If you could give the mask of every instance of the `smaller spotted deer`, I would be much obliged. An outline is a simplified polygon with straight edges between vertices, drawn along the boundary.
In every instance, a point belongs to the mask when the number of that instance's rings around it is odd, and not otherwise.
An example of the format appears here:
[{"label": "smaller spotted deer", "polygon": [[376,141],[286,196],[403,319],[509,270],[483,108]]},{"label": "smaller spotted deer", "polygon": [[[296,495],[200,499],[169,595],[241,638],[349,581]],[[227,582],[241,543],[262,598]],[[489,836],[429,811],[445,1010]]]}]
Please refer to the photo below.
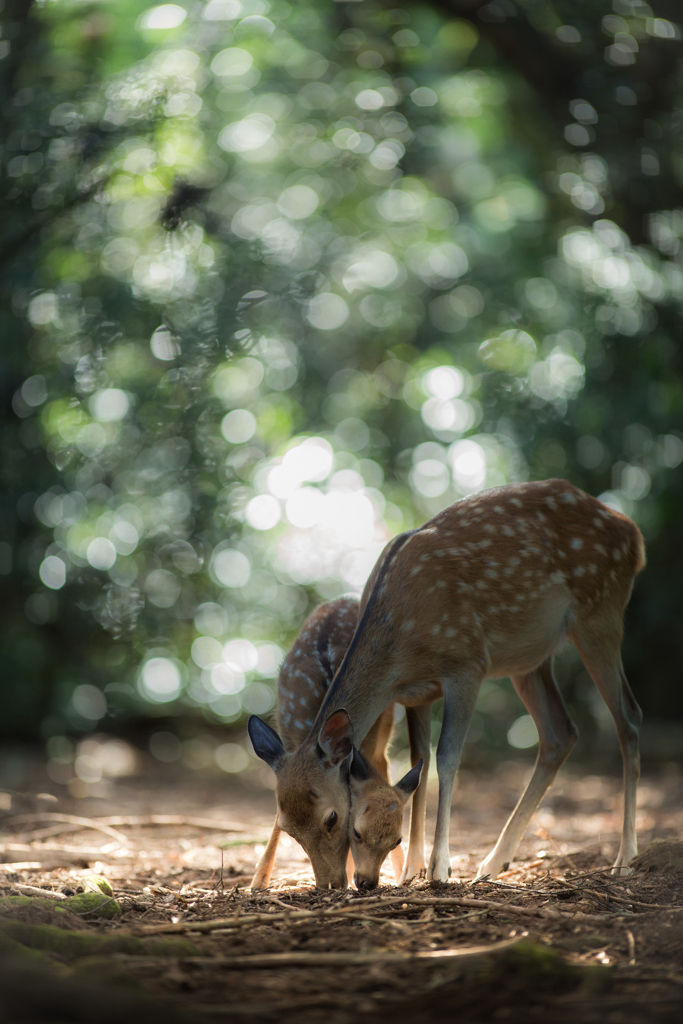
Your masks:
[{"label": "smaller spotted deer", "polygon": [[[638,741],[641,713],[624,674],[620,654],[624,613],[636,576],[645,563],[643,539],[635,523],[562,479],[499,486],[454,503],[421,527],[398,536],[386,546],[365,587],[357,629],[305,739],[292,754],[268,741],[252,717],[249,728],[257,754],[276,767],[279,816],[295,839],[305,834],[306,848],[314,863],[321,849],[328,848],[327,873],[332,885],[345,885],[343,842],[338,845],[337,861],[329,843],[337,822],[318,815],[318,807],[342,806],[346,798],[348,762],[354,743],[363,742],[383,712],[396,701],[416,711],[443,697],[443,719],[437,750],[439,793],[435,837],[427,877],[444,883],[450,877],[449,834],[452,788],[480,685],[486,677],[509,676],[540,733],[538,756],[531,779],[490,854],[481,863],[478,874],[495,876],[509,864],[536,808],[577,739],[577,731],[554,680],[551,662],[556,651],[569,641],[574,644],[614,719],[623,759],[624,807],[621,844],[614,869],[625,869],[637,851],[635,815],[639,760]],[[327,751],[324,770],[320,758],[320,745]]]},{"label": "smaller spotted deer", "polygon": [[[404,806],[420,782],[422,759],[393,787],[388,782],[388,764],[385,751],[393,730],[393,704],[381,713],[363,743],[360,752],[352,749],[348,765],[348,797],[343,808],[336,809],[317,796],[324,790],[311,779],[305,798],[311,800],[324,824],[327,842],[311,856],[317,885],[321,887],[346,885],[341,876],[340,853],[351,848],[355,869],[354,880],[359,889],[371,889],[377,886],[382,862],[391,851],[397,881],[403,869],[403,857],[400,848]],[[296,750],[306,738],[325,695],[353,637],[358,621],[358,601],[351,599],[338,599],[319,606],[306,621],[300,634],[284,661],[278,677],[278,734],[257,719],[255,728],[284,753]],[[288,808],[284,806],[279,808],[269,841],[252,880],[252,889],[262,889],[269,885],[281,829],[287,832]],[[320,772],[323,776],[331,759],[335,763],[335,721],[319,738]],[[424,869],[423,849],[416,828],[411,863],[416,865],[415,874]],[[295,836],[310,856],[312,851],[304,833]],[[332,875],[328,869],[332,856],[338,866]],[[417,823],[423,814],[418,808]]]}]

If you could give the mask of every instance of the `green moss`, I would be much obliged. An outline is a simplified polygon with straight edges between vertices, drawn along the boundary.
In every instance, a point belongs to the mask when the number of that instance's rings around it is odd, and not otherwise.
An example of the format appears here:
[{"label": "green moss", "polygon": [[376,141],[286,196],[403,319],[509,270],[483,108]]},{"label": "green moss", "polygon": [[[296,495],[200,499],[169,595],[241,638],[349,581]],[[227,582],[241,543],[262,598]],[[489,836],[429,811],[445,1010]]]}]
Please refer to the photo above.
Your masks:
[{"label": "green moss", "polygon": [[65,908],[82,916],[89,914],[109,920],[120,917],[122,912],[118,903],[111,897],[98,890],[81,893],[62,901]]},{"label": "green moss", "polygon": [[142,939],[138,940],[141,944],[141,951],[151,956],[179,957],[197,955],[198,951],[194,945],[187,939],[176,936],[171,937],[159,937]]},{"label": "green moss", "polygon": [[55,914],[64,914],[69,912],[82,916],[90,914],[107,919],[117,918],[121,916],[121,909],[118,903],[109,896],[98,890],[81,893],[63,900],[57,901],[40,897],[22,896],[8,896],[0,899],[0,915],[26,910],[34,914],[41,912],[49,914],[50,919],[54,920]]},{"label": "green moss", "polygon": [[531,942],[521,942],[506,953],[502,960],[504,965],[527,980],[542,984],[543,982],[557,983],[568,982],[572,984],[575,980],[576,968],[569,964],[558,950],[551,947]]},{"label": "green moss", "polygon": [[25,956],[30,957],[32,961],[47,963],[51,962],[49,958],[39,951],[34,949],[29,949],[7,935],[0,928],[0,960],[5,961],[11,957]]},{"label": "green moss", "polygon": [[42,910],[52,912],[58,908],[63,909],[63,904],[67,901],[54,901],[50,899],[40,897],[18,896],[0,897],[0,915],[8,914],[24,908],[32,910]]},{"label": "green moss", "polygon": [[83,887],[88,892],[102,893],[107,897],[113,897],[114,893],[111,885],[107,879],[103,876],[93,874],[83,879]]},{"label": "green moss", "polygon": [[145,939],[127,934],[111,934],[105,935],[69,930],[53,925],[28,923],[5,919],[0,922],[0,935],[4,941],[8,940],[28,949],[45,951],[69,960],[114,953],[176,957],[194,955],[198,952],[190,941],[178,937]]},{"label": "green moss", "polygon": [[565,990],[578,989],[588,992],[603,991],[611,985],[612,972],[609,967],[601,966],[581,967],[568,963],[560,951],[552,947],[530,942],[522,942],[507,952],[493,968],[492,973],[504,973],[509,980],[511,973],[525,988],[531,985],[536,989]]}]

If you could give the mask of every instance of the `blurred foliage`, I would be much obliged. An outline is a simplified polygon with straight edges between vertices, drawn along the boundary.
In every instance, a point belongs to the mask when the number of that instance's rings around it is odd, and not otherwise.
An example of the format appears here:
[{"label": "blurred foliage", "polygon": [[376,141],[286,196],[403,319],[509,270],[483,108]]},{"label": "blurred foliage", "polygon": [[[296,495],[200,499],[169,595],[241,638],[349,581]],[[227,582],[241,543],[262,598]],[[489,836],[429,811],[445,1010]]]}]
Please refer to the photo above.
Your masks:
[{"label": "blurred foliage", "polygon": [[[649,545],[649,568],[639,582],[628,618],[625,666],[642,705],[652,716],[682,718],[681,657],[683,382],[681,361],[683,117],[681,32],[674,2],[529,0],[392,5],[324,0],[225,0],[147,7],[139,0],[94,3],[5,0],[0,56],[4,146],[0,229],[4,496],[0,550],[4,732],[13,736],[54,738],[99,727],[114,732],[135,716],[198,716],[219,724],[271,709],[277,666],[308,610],[321,599],[360,590],[385,541],[461,496],[502,482],[562,475],[637,519]],[[503,715],[505,732],[520,712],[501,683],[489,683],[473,731],[486,740],[486,713]],[[578,662],[565,680],[574,703],[588,705],[591,687]],[[529,726],[520,720],[509,743],[528,746]]]}]

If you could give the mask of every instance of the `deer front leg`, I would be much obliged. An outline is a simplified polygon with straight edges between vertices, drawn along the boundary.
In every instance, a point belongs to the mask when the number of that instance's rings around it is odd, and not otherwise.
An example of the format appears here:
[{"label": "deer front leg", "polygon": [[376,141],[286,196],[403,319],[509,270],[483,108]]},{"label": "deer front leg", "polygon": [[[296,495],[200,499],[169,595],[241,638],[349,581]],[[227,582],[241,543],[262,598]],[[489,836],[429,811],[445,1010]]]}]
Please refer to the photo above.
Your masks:
[{"label": "deer front leg", "polygon": [[437,749],[437,768],[439,780],[439,796],[435,837],[427,875],[429,880],[447,882],[451,874],[449,850],[449,837],[450,815],[453,785],[459,764],[463,746],[474,708],[480,679],[442,680],[444,697],[442,726]]},{"label": "deer front leg", "polygon": [[404,884],[416,877],[424,877],[426,873],[425,856],[425,818],[428,776],[431,746],[431,704],[406,708],[406,715],[410,747],[411,766],[415,765],[423,757],[424,763],[420,783],[413,797],[411,808],[409,845],[400,883]]},{"label": "deer front leg", "polygon": [[278,825],[276,817],[271,834],[265,850],[257,865],[251,884],[252,891],[267,888],[270,882],[280,834],[281,830]]}]

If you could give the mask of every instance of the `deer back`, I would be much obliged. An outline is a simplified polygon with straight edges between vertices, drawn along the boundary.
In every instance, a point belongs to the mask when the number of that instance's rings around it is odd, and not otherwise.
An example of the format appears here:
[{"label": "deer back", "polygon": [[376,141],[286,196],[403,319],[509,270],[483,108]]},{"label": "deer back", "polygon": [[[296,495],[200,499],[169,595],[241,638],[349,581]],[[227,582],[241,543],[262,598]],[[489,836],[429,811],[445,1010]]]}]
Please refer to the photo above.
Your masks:
[{"label": "deer back", "polygon": [[359,602],[350,598],[341,598],[320,605],[309,617],[282,664],[278,679],[277,724],[285,750],[289,752],[297,749],[306,738],[336,672],[352,639],[357,625]]},{"label": "deer back", "polygon": [[454,503],[419,529],[400,535],[387,545],[363,593],[359,625],[332,687],[328,691],[313,732],[335,708],[346,707],[356,730],[355,741],[360,742],[380,711],[393,700],[417,705],[440,697],[440,678],[460,672],[476,678],[525,672],[539,665],[586,621],[619,630],[635,576],[644,565],[644,545],[636,524],[562,479],[503,486]]}]

